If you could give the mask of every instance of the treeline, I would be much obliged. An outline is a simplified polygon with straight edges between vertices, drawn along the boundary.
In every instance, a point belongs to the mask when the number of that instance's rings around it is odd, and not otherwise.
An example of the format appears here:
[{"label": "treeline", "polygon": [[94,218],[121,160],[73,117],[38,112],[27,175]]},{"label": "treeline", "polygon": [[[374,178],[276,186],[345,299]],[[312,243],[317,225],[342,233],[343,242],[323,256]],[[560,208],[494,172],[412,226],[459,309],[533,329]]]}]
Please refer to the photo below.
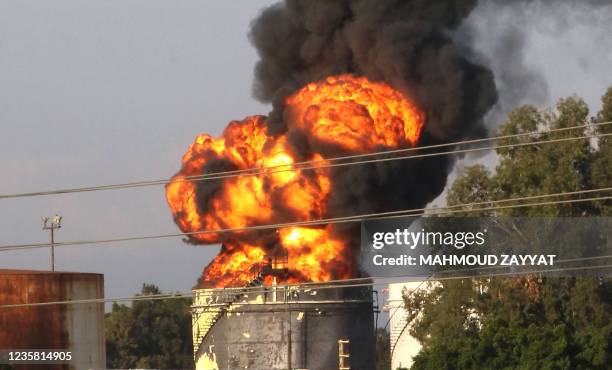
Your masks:
[{"label": "treeline", "polygon": [[[425,290],[406,292],[404,299],[410,319],[410,334],[419,340],[423,347],[415,359],[412,369],[609,369],[612,363],[612,281],[609,273],[582,277],[551,277],[532,275],[509,278],[478,278],[442,281],[431,285]],[[593,140],[560,141],[553,144],[519,146],[496,149],[499,161],[493,172],[480,165],[465,168],[449,190],[447,200],[449,206],[471,203],[487,204],[496,200],[612,187],[612,137],[601,137]],[[521,107],[512,112],[497,134],[508,135],[583,125],[588,122],[612,122],[612,88],[602,97],[603,109],[592,118],[584,101],[576,97],[561,100],[554,112],[541,110],[530,106]],[[611,217],[612,201],[605,200],[570,203],[465,213],[465,216],[591,217]],[[498,144],[518,144],[551,139],[612,133],[612,125],[603,125],[587,129],[576,129],[508,139]],[[610,195],[606,192],[583,195],[583,198]]]},{"label": "treeline", "polygon": [[[190,311],[191,299],[185,298],[134,301],[131,307],[121,304],[114,303],[111,312],[106,314],[105,319],[107,368],[149,368],[172,369],[193,369],[193,361],[191,322],[191,315]],[[162,292],[154,285],[144,284],[139,296],[160,294]]]}]

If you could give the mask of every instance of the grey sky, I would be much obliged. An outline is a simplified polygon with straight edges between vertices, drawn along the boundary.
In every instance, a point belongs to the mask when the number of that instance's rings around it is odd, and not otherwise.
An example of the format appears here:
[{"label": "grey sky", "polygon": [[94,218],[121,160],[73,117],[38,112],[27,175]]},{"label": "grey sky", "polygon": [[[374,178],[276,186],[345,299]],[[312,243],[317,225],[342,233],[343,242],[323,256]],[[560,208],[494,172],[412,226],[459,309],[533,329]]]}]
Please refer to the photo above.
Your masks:
[{"label": "grey sky", "polygon": [[[247,39],[248,25],[262,7],[274,1],[158,1],[154,0],[74,1],[0,1],[0,187],[0,194],[168,177],[177,172],[182,154],[198,132],[219,134],[228,121],[252,114],[265,114],[270,109],[251,98],[252,69],[257,57]],[[91,239],[141,234],[177,232],[160,187],[0,201],[0,244],[48,241],[48,235],[40,231],[40,215],[63,214],[64,226],[57,235],[59,240]],[[525,18],[528,35],[525,41],[524,66],[542,75],[549,93],[538,103],[551,105],[557,98],[577,93],[597,110],[600,96],[612,81],[612,42],[604,13],[587,17],[578,10],[570,26],[560,27],[557,21],[540,14],[538,24],[531,24],[531,16]],[[107,296],[132,295],[144,281],[158,284],[163,290],[188,291],[218,247],[185,245],[178,238],[97,246],[57,248],[58,269],[105,273]],[[491,12],[485,8],[469,18],[477,32],[475,43],[483,57],[496,66],[492,52],[504,32],[504,22],[514,22],[519,15],[491,20]],[[49,268],[48,249],[0,253],[0,268]],[[589,42],[596,35],[598,43]]]}]

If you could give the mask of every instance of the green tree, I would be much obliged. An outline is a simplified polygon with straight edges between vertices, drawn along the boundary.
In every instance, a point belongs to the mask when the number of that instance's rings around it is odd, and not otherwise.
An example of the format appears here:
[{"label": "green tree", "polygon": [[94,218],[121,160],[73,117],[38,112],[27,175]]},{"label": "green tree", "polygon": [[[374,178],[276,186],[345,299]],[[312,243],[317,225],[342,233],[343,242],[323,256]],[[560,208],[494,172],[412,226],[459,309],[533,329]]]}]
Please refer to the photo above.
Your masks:
[{"label": "green tree", "polygon": [[[599,139],[599,149],[594,153],[593,168],[593,186],[597,188],[609,187],[612,182],[612,136],[606,136]],[[602,109],[599,113],[594,121],[602,123],[605,122],[612,122],[612,87],[610,87],[602,98]],[[612,216],[612,202],[602,201],[598,203],[602,216]],[[612,124],[599,126],[598,130],[601,134],[608,135],[612,135]]]},{"label": "green tree", "polygon": [[[182,298],[175,299],[134,301],[131,307],[114,303],[111,312],[106,314],[105,322],[106,332],[107,364],[110,368],[193,368],[191,330],[190,299]],[[140,296],[160,294],[160,290],[155,285],[143,284]]]},{"label": "green tree", "polygon": [[[530,275],[514,278],[472,279],[450,280],[430,285],[428,290],[412,292],[404,297],[411,325],[411,333],[424,347],[415,359],[413,369],[606,369],[612,361],[612,282],[608,279],[590,277],[572,278],[545,278]],[[468,167],[451,186],[446,200],[449,206],[478,202],[482,207],[495,200],[612,187],[612,137],[603,137],[596,140],[559,141],[553,144],[508,147],[498,149],[499,164],[492,173],[482,166]],[[543,134],[505,139],[501,144],[517,144],[574,137],[597,132],[603,134],[612,133],[612,125],[543,133],[548,130],[581,125],[589,121],[588,107],[581,99],[574,97],[560,101],[555,112],[545,112],[529,106],[519,108],[510,114],[506,123],[500,128],[499,135],[510,135],[542,130]],[[595,202],[572,203],[483,211],[479,215],[504,216],[610,216],[612,205],[609,199]],[[592,122],[612,122],[612,87],[602,97],[603,107]],[[582,194],[584,198],[605,194]]]}]

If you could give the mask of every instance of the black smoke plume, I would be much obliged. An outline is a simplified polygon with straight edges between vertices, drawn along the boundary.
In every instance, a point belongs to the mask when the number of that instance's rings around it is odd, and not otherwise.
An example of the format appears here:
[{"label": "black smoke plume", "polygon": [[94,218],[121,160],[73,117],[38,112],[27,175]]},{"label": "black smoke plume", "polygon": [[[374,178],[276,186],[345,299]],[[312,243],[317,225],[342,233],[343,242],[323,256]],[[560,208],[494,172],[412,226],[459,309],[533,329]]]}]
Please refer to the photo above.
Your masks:
[{"label": "black smoke plume", "polygon": [[[426,112],[427,119],[420,145],[425,145],[484,135],[483,117],[496,102],[497,96],[493,75],[489,69],[468,59],[469,51],[455,43],[454,36],[458,27],[477,4],[477,0],[429,0],[409,1],[387,0],[288,0],[266,8],[252,25],[250,39],[261,57],[255,68],[254,94],[259,99],[273,104],[268,130],[272,135],[286,132],[288,119],[283,108],[284,97],[308,83],[338,73],[350,73],[367,77],[372,80],[385,82],[400,90]],[[333,170],[333,188],[329,209],[331,217],[422,207],[442,192],[454,159],[448,156],[419,160],[403,160],[366,165],[357,165]],[[293,141],[296,153],[306,153],[308,149],[299,137]],[[329,158],[340,153],[325,153]]]},{"label": "black smoke plume", "polygon": [[482,117],[495,102],[497,97],[492,72],[468,60],[453,40],[453,33],[476,5],[476,0],[437,0],[405,1],[379,0],[287,0],[265,10],[253,24],[250,37],[260,56],[260,61],[256,64],[254,93],[260,100],[275,103],[271,118],[274,132],[281,132],[285,129],[282,116],[283,97],[310,82],[319,80],[329,75],[347,72],[386,82],[401,90],[425,110],[428,117],[426,132],[439,139],[447,139],[463,137],[479,130]]}]

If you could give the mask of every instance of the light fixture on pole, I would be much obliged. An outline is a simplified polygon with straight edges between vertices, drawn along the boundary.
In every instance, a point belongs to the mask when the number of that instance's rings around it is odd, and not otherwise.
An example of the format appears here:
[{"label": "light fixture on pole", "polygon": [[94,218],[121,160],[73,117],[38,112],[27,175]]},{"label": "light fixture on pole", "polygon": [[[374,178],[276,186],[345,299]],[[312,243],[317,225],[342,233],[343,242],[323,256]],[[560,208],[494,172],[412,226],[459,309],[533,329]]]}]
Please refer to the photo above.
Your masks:
[{"label": "light fixture on pole", "polygon": [[51,217],[42,217],[43,226],[43,230],[50,230],[51,242],[51,270],[55,272],[55,267],[54,244],[54,233],[55,229],[61,228],[62,217],[56,214],[55,216]]}]

